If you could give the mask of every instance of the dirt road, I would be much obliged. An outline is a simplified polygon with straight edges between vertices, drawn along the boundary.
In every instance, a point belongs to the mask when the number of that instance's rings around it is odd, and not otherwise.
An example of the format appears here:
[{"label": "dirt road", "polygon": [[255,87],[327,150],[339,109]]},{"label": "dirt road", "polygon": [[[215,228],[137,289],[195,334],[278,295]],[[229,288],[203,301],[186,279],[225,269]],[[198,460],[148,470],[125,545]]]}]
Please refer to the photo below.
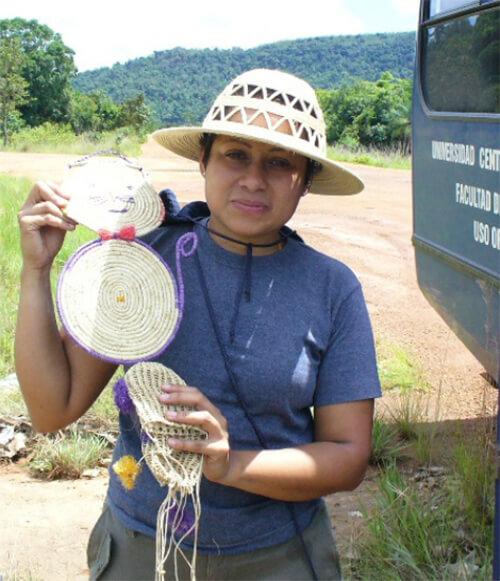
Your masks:
[{"label": "dirt road", "polygon": [[[412,221],[410,171],[387,170],[356,166],[356,170],[366,183],[366,189],[358,196],[344,198],[309,195],[303,199],[291,224],[310,245],[347,263],[358,275],[363,285],[377,340],[405,348],[414,360],[421,363],[439,406],[441,420],[471,419],[495,414],[497,391],[486,384],[481,375],[483,369],[448,329],[428,304],[417,286],[411,241]],[[3,507],[0,534],[0,573],[32,571],[35,579],[70,580],[86,579],[84,548],[89,529],[100,509],[105,490],[105,480],[100,478],[89,481],[44,483],[33,482],[23,472],[0,470],[0,495]],[[150,141],[145,145],[140,159],[156,188],[172,187],[182,203],[201,198],[203,185],[196,164],[175,157]],[[67,164],[75,160],[75,156],[0,153],[0,174],[41,179],[60,180]],[[355,516],[350,514],[357,499],[351,495],[336,496],[330,502],[333,518],[341,532]],[[387,397],[377,403],[382,408]]]}]

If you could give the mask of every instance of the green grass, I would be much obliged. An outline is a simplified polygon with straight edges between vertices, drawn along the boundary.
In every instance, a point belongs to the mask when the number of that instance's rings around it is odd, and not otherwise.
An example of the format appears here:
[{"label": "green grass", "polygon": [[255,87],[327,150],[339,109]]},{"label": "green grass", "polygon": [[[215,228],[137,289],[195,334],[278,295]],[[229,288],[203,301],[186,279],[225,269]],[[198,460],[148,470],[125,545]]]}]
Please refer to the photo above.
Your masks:
[{"label": "green grass", "polygon": [[374,417],[374,421],[372,437],[372,445],[370,459],[370,464],[378,466],[384,466],[398,461],[404,458],[407,447],[406,443],[401,439],[397,428],[378,417]]},{"label": "green grass", "polygon": [[[365,525],[353,542],[352,551],[354,555],[345,574],[346,579],[374,580],[420,580],[491,579],[493,551],[492,498],[494,486],[493,461],[483,457],[474,465],[474,473],[463,469],[462,461],[457,466],[438,473],[422,471],[417,476],[414,472],[406,471],[394,463],[382,468],[376,480],[377,488],[374,494],[374,506],[370,511],[361,505]],[[467,449],[467,458],[475,452],[473,445]],[[463,495],[468,496],[471,503],[463,502]],[[478,510],[478,500],[482,509]]]},{"label": "green grass", "polygon": [[50,480],[64,478],[72,479],[81,477],[85,470],[95,468],[99,465],[108,445],[106,440],[92,433],[83,433],[74,429],[68,432],[45,436],[40,436],[34,447],[33,456],[29,463],[29,470],[33,476]]},{"label": "green grass", "polygon": [[372,148],[361,147],[355,150],[350,149],[344,146],[338,145],[328,147],[328,155],[331,159],[342,162],[366,165],[377,167],[410,170],[412,166],[411,156],[400,151],[396,150],[383,150]]},{"label": "green grass", "polygon": [[139,135],[129,128],[123,128],[103,133],[86,133],[76,136],[68,125],[46,123],[33,128],[24,128],[10,136],[9,146],[3,148],[4,151],[76,154],[82,155],[92,153],[98,150],[107,150],[111,149],[130,156],[139,156],[141,144],[144,140],[144,136]]},{"label": "green grass", "polygon": [[19,179],[0,177],[0,246],[1,250],[0,269],[0,313],[0,378],[4,377],[14,371],[14,365],[13,340],[16,321],[16,315],[19,293],[19,275],[21,267],[21,255],[19,245],[19,231],[17,225],[17,214],[32,185],[27,179]]},{"label": "green grass", "polygon": [[458,429],[444,428],[439,422],[440,392],[437,396],[431,418],[429,385],[424,381],[423,369],[403,349],[378,343],[379,366],[384,392],[390,400],[384,407],[384,413],[375,416],[370,463],[378,467],[376,484],[369,510],[361,503],[364,520],[347,546],[344,573],[345,579],[375,581],[380,579],[397,581],[416,580],[434,581],[464,579],[492,579],[495,464],[495,439],[494,418],[477,418],[471,430],[468,423],[457,422]]},{"label": "green grass", "polygon": [[378,362],[378,369],[383,391],[384,393],[393,392],[401,393],[419,391],[429,391],[429,386],[425,380],[423,366],[414,358],[401,346],[388,345],[380,341],[377,342]]},{"label": "green grass", "polygon": [[20,391],[16,389],[0,389],[0,415],[4,417],[14,418],[21,417],[28,417],[28,412],[27,407]]},{"label": "green grass", "polygon": [[[0,246],[1,250],[0,267],[0,319],[0,379],[14,372],[14,337],[17,307],[19,299],[19,280],[22,262],[20,247],[20,238],[17,219],[17,215],[27,196],[33,184],[30,180],[0,176]],[[52,277],[52,281],[54,288],[60,272],[66,261],[75,250],[86,242],[95,238],[95,234],[82,227],[78,227],[75,231],[68,234],[62,249],[55,262]]]},{"label": "green grass", "polygon": [[481,554],[490,543],[494,519],[494,488],[493,484],[496,476],[495,471],[495,441],[496,437],[494,423],[485,421],[482,425],[483,429],[477,429],[471,433],[458,433],[452,460],[452,476],[449,482],[449,489],[451,494],[468,518],[462,518],[461,523],[464,539],[479,546],[474,548]]}]

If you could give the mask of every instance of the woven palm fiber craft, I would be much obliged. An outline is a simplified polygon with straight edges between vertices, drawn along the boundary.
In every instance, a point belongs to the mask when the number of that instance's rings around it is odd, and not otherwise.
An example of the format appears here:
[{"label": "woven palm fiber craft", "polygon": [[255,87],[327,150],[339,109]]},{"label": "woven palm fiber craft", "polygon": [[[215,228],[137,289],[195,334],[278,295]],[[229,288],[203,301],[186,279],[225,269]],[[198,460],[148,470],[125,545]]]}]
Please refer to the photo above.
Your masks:
[{"label": "woven palm fiber craft", "polygon": [[136,236],[140,236],[155,229],[164,218],[164,208],[162,203],[142,168],[118,153],[111,151],[94,153],[77,161],[70,165],[62,185],[63,190],[71,196],[65,210],[66,215],[77,222],[97,232],[108,232],[112,235],[128,227],[134,227]]},{"label": "woven palm fiber craft", "polygon": [[105,241],[97,240],[81,247],[69,259],[60,275],[57,290],[57,305],[63,327],[74,340],[85,349],[100,358],[119,363],[133,363],[153,358],[163,351],[175,337],[181,321],[184,305],[184,287],[182,277],[181,260],[191,256],[197,248],[197,236],[191,232],[179,237],[176,248],[177,284],[166,262],[149,246],[139,241],[115,239]]},{"label": "woven palm fiber craft", "polygon": [[[162,385],[185,385],[184,381],[174,372],[161,364],[152,362],[144,362],[132,366],[126,373],[124,378],[128,393],[134,405],[140,421],[142,433],[142,448],[143,456],[149,468],[161,486],[168,486],[168,493],[158,512],[156,543],[156,580],[164,580],[164,564],[170,554],[174,553],[176,575],[177,579],[177,560],[179,556],[187,560],[191,570],[191,578],[195,579],[195,569],[197,526],[200,516],[199,490],[203,464],[202,455],[194,453],[174,450],[168,444],[168,438],[199,440],[206,438],[206,431],[196,426],[171,422],[165,416],[165,410],[185,411],[193,409],[187,406],[162,405],[158,400]],[[194,536],[193,560],[189,563],[180,546],[182,542],[189,534]],[[183,522],[183,517],[187,501],[191,496],[195,519],[187,529]]]}]

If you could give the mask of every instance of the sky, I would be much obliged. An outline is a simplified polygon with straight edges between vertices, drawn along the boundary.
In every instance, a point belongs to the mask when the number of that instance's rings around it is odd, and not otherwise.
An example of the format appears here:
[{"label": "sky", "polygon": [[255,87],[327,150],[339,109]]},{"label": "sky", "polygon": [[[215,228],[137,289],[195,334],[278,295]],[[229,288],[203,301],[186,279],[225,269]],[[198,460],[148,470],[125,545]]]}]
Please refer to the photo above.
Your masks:
[{"label": "sky", "polygon": [[416,31],[419,0],[308,0],[301,2],[297,0],[250,0],[247,4],[230,0],[177,0],[173,3],[166,0],[141,0],[133,2],[109,0],[86,0],[82,2],[70,3],[65,0],[26,0],[10,1],[4,0],[0,6],[0,19],[19,17],[29,20],[34,19],[62,35],[63,42],[75,52],[75,65],[82,71],[108,66],[176,47],[191,48],[249,48],[278,41],[329,35]]}]

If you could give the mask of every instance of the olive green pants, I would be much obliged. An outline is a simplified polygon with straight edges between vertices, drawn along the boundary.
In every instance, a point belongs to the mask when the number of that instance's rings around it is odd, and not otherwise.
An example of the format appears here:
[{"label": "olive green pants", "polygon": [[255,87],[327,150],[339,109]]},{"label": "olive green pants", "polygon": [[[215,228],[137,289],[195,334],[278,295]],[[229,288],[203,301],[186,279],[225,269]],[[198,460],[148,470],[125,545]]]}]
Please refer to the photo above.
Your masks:
[{"label": "olive green pants", "polygon": [[[91,581],[101,580],[128,581],[153,581],[155,569],[155,542],[154,538],[127,529],[107,505],[90,535],[87,553]],[[196,581],[210,580],[225,581],[265,580],[302,581],[314,579],[299,536],[295,536],[288,541],[275,546],[249,552],[230,555],[207,554],[198,552],[196,563]],[[328,513],[322,504],[309,526],[302,535],[318,578],[322,580],[336,580],[341,578],[339,557]],[[183,558],[178,558],[178,579],[189,581],[190,571]],[[165,579],[175,580],[173,559],[168,559]],[[189,559],[191,555],[190,551],[184,551]]]}]

